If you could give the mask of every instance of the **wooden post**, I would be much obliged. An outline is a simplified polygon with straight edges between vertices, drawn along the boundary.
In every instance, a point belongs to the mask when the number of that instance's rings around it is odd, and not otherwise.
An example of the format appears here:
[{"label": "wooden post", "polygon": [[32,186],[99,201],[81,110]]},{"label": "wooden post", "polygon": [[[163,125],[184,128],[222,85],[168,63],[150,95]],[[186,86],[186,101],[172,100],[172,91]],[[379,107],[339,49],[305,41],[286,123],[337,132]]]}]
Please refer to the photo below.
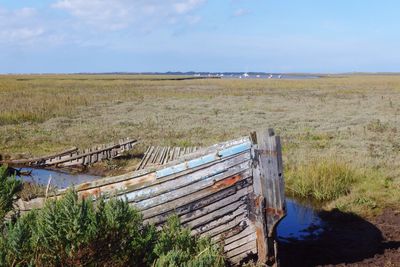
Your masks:
[{"label": "wooden post", "polygon": [[274,134],[273,129],[268,130],[251,134],[252,144],[252,156],[253,164],[252,168],[253,174],[253,178],[255,209],[255,222],[257,234],[258,260],[260,264],[265,264],[269,266],[276,266],[277,262],[276,235],[276,224],[286,215],[285,205],[282,158],[281,151],[280,138]]}]

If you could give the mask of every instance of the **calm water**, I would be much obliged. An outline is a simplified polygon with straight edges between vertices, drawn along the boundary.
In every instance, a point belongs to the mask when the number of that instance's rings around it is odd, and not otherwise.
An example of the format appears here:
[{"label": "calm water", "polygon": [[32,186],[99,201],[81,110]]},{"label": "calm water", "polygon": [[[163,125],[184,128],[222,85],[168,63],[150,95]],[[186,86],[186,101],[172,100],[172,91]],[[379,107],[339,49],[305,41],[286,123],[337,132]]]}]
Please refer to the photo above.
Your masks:
[{"label": "calm water", "polygon": [[246,76],[243,74],[225,74],[221,77],[224,79],[287,79],[292,79],[290,80],[297,79],[316,79],[320,78],[318,76],[310,75],[300,75],[280,74],[248,74],[250,75]]},{"label": "calm water", "polygon": [[19,178],[28,182],[32,182],[43,185],[47,185],[47,184],[51,175],[51,185],[60,188],[67,188],[68,186],[75,185],[85,182],[97,180],[102,177],[92,175],[84,174],[74,174],[63,172],[53,170],[41,169],[27,168],[23,168],[20,170],[25,172],[32,171],[31,176],[22,176]]},{"label": "calm water", "polygon": [[289,241],[292,239],[302,240],[317,237],[322,231],[322,227],[324,223],[318,215],[311,205],[302,204],[292,199],[286,198],[287,211],[287,215],[280,223],[277,228],[278,238],[282,241]]}]

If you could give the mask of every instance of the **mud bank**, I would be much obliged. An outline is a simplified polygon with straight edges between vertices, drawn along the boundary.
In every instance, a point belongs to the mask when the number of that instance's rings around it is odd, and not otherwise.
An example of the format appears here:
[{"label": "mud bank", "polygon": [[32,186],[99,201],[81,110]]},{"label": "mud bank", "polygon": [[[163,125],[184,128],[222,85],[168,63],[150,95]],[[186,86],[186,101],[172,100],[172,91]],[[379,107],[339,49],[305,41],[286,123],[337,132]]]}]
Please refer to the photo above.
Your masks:
[{"label": "mud bank", "polygon": [[324,230],[316,239],[280,241],[280,258],[282,267],[297,266],[382,266],[390,267],[400,266],[400,213],[393,210],[387,209],[380,215],[374,218],[367,220],[353,214],[344,213],[337,210],[326,212],[320,212],[319,216],[325,221]]}]

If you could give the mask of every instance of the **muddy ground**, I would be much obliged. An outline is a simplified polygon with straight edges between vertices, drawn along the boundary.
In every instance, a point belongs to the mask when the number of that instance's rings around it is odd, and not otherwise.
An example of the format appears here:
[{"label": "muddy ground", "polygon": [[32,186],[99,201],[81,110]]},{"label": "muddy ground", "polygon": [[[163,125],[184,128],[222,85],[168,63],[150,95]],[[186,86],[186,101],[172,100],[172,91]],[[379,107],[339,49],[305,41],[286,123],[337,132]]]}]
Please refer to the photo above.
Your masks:
[{"label": "muddy ground", "polygon": [[327,221],[326,228],[323,234],[317,238],[313,240],[281,242],[280,247],[280,259],[282,267],[295,266],[368,266],[391,267],[400,266],[400,212],[387,209],[380,216],[367,220],[352,214],[343,213],[336,210],[329,212],[322,212],[320,216]]}]

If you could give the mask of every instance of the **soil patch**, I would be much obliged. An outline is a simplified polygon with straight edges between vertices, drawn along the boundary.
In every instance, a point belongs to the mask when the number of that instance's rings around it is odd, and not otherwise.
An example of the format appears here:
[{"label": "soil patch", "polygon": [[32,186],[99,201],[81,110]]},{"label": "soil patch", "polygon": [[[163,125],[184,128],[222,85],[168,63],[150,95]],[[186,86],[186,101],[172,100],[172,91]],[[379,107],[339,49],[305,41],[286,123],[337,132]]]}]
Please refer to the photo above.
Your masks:
[{"label": "soil patch", "polygon": [[366,220],[356,215],[342,212],[335,210],[328,212],[322,212],[318,215],[327,222],[324,231],[317,239],[311,240],[292,240],[289,242],[281,242],[280,247],[280,259],[282,267],[295,266],[383,266],[387,267],[400,266],[400,213],[393,210],[388,209],[378,216],[369,220]]}]

